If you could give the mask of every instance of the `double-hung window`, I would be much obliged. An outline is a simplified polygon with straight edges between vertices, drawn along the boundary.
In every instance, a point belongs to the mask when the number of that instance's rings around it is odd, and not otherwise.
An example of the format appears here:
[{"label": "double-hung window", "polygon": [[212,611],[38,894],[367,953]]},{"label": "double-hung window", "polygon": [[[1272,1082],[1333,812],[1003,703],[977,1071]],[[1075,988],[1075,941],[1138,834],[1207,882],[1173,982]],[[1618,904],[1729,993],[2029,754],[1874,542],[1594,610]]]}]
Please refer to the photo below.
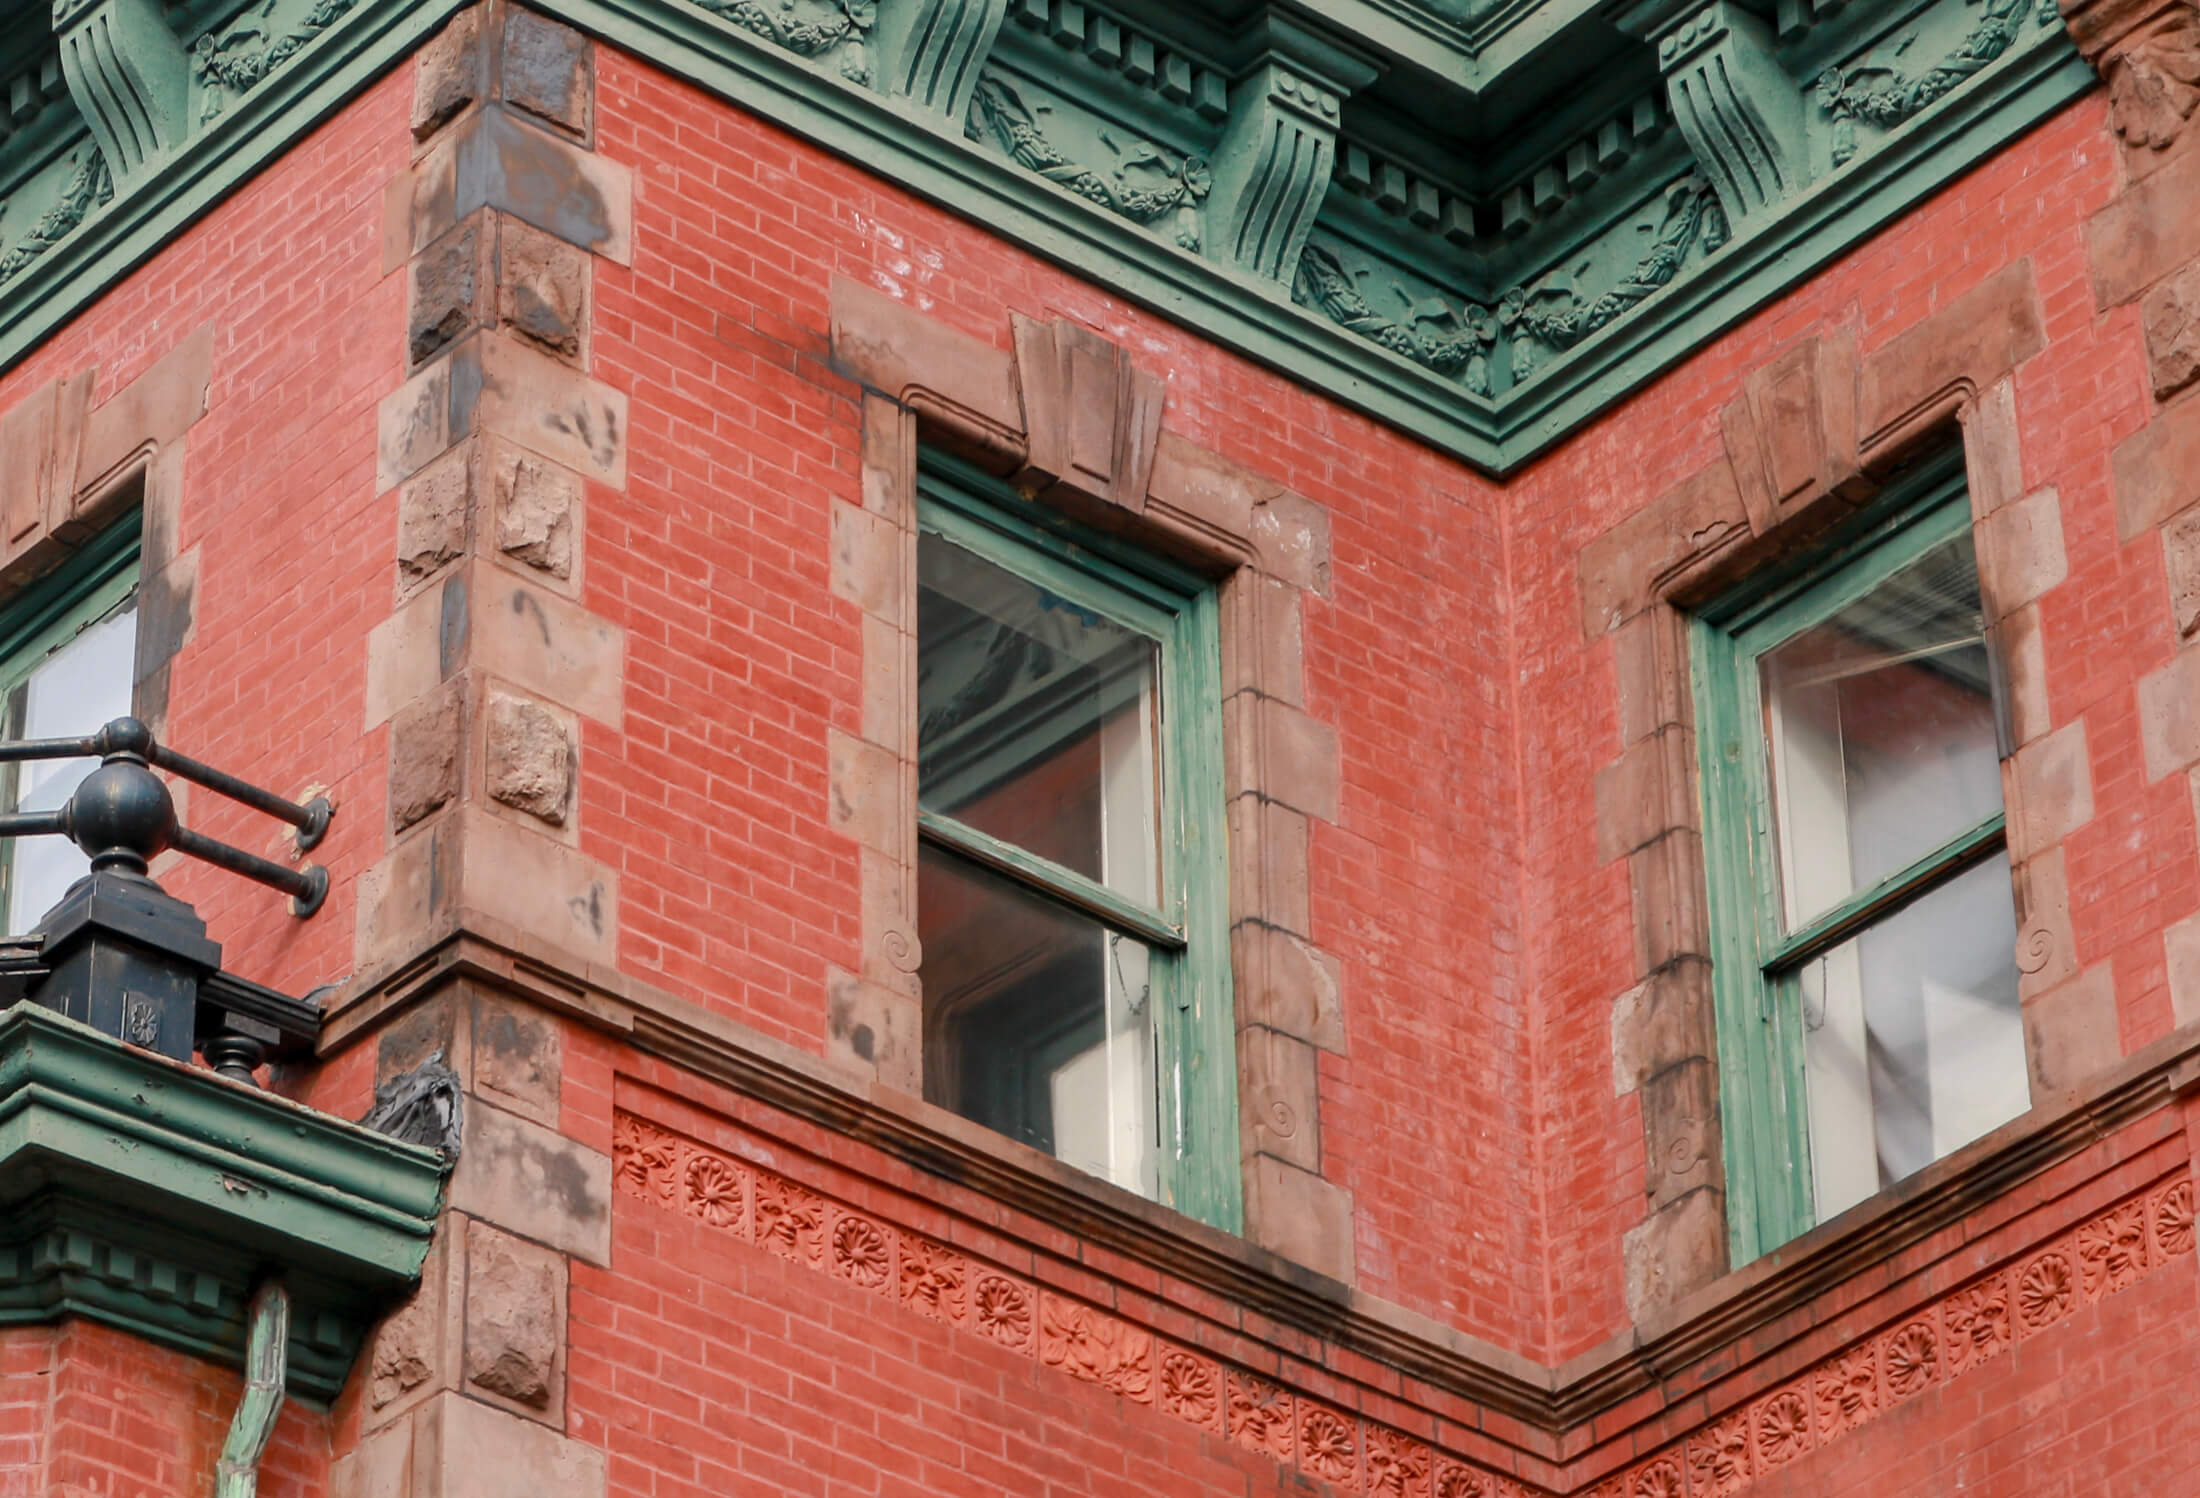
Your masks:
[{"label": "double-hung window", "polygon": [[919,856],[917,902],[923,965],[924,1093],[930,1100],[1120,1186],[1233,1230],[1240,1219],[1234,1065],[1226,923],[1217,614],[1212,584],[1139,550],[1073,529],[986,477],[929,457],[920,475],[917,548]]},{"label": "double-hung window", "polygon": [[[135,661],[139,522],[132,514],[0,610],[0,739],[82,736],[131,711]],[[0,930],[17,935],[33,929],[89,865],[67,838],[30,836],[0,843]],[[43,811],[58,808],[98,763],[90,758],[0,765],[0,811]]]},{"label": "double-hung window", "polygon": [[1692,635],[1734,1260],[1747,1261],[2007,1121],[2028,1107],[2011,879],[2000,784],[2000,713],[1961,470],[1947,461],[1920,475],[1832,544],[1696,618]]}]

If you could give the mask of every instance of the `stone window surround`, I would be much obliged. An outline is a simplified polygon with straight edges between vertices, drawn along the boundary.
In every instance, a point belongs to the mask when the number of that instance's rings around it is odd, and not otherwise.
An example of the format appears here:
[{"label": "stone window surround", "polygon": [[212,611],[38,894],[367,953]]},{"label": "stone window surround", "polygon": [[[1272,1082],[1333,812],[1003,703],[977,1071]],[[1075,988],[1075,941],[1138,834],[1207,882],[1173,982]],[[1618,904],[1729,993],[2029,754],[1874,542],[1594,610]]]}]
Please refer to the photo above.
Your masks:
[{"label": "stone window surround", "polygon": [[[214,340],[212,325],[203,325],[182,338],[168,353],[96,407],[91,403],[99,375],[96,365],[40,385],[0,415],[0,450],[11,457],[0,473],[0,601],[13,597],[135,506],[141,510],[140,570],[134,711],[159,733],[166,728],[172,662],[191,635],[199,552],[177,552],[187,432],[208,410]],[[181,806],[187,786],[174,786]]]},{"label": "stone window surround", "polygon": [[2056,491],[2025,492],[2014,383],[2016,367],[2046,348],[2029,261],[2017,261],[1861,359],[1850,329],[1801,341],[1747,376],[1720,414],[1722,457],[1588,545],[1579,559],[1585,630],[1591,642],[1611,637],[1624,752],[1596,776],[1598,862],[1626,861],[1634,908],[1635,982],[1614,1007],[1615,1072],[1619,1091],[1638,1093],[1645,1128],[1647,1217],[1625,1239],[1629,1313],[1640,1323],[1729,1269],[1715,1033],[1686,614],[1774,559],[1799,550],[1879,492],[1883,480],[1947,441],[1962,442],[1992,650],[2004,685],[2003,788],[2018,917],[2020,985],[2034,1115],[2120,1057],[2108,964],[2078,971],[2061,843],[2093,814],[2083,720],[2050,729],[2037,599],[2067,574]]},{"label": "stone window surround", "polygon": [[1079,522],[1156,551],[1216,579],[1220,606],[1231,927],[1246,1238],[1344,1283],[1353,1280],[1351,1195],[1321,1175],[1318,1051],[1344,1052],[1340,964],[1311,940],[1307,867],[1310,822],[1338,819],[1338,757],[1335,730],[1305,712],[1299,631],[1303,594],[1328,592],[1328,517],[1316,504],[1168,430],[1165,385],[1114,342],[1070,321],[1010,315],[1012,350],[998,349],[844,277],[830,288],[834,368],[862,386],[862,493],[832,506],[833,589],[862,610],[864,697],[860,733],[831,735],[831,822],[861,844],[861,971],[831,974],[828,1052],[909,1095],[921,1096],[920,954],[913,922],[916,864],[915,480],[920,445],[952,452]]}]

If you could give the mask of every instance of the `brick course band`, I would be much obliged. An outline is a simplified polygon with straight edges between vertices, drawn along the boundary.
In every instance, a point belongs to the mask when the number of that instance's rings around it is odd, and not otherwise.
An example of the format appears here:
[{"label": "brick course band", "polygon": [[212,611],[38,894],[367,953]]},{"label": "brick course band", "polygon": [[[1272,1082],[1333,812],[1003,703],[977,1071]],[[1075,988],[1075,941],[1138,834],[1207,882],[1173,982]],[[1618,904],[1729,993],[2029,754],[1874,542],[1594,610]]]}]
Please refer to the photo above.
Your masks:
[{"label": "brick course band", "polygon": [[[1045,1365],[1215,1434],[1348,1493],[1375,1498],[1537,1498],[1546,1491],[1469,1464],[1407,1434],[1299,1394],[927,1238],[875,1218],[622,1110],[614,1116],[613,1165],[617,1194],[671,1210],[785,1259],[891,1299],[919,1315],[1037,1358]],[[1588,1490],[1588,1498],[1730,1498],[1763,1477],[1941,1383],[1982,1366],[2012,1347],[2194,1250],[2194,1184],[2180,1171],[1818,1363],[1815,1367]]]}]

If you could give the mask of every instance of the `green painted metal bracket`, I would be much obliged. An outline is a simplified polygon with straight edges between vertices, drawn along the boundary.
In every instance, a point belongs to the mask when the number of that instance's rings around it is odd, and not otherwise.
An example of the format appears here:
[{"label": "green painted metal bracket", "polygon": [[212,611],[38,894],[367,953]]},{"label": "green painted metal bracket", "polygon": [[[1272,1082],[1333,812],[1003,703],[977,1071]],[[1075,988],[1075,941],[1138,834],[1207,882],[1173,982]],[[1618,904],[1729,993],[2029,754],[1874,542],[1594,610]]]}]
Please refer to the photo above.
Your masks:
[{"label": "green painted metal bracket", "polygon": [[[847,23],[822,50],[757,23],[733,0],[536,0],[536,7],[908,189],[1075,273],[1489,473],[1513,471],[2096,84],[2064,32],[2015,0],[1983,0],[1975,27],[1931,69],[1887,80],[1877,65],[1828,70],[1814,95],[1790,72],[1801,56],[1855,57],[1864,39],[1781,24],[1777,55],[1764,26],[1734,0],[1641,0],[1626,18],[1657,45],[1687,154],[1625,95],[1590,99],[1582,138],[1493,197],[1409,174],[1352,142],[1356,89],[1380,68],[1432,63],[1393,34],[1409,11],[1459,47],[1442,83],[1466,108],[1506,65],[1545,70],[1593,15],[1577,0],[1499,4],[1468,25],[1403,0],[1299,2],[1263,18],[1226,59],[1151,58],[1152,84],[1183,117],[1156,135],[1171,182],[1136,188],[1046,140],[1076,123],[1020,107],[1039,66],[1056,66],[1069,98],[1129,97],[1126,82],[1094,71],[1116,24],[1069,0],[1052,5],[1039,51],[1008,38],[991,0],[876,20],[864,0],[834,0]],[[0,271],[0,368],[12,364],[436,29],[460,0],[320,0],[337,17],[284,57],[201,81],[219,110],[156,170],[113,188],[100,152],[87,152],[34,256]],[[1587,244],[1597,271],[1579,287],[1557,275]],[[1638,264],[1623,254],[1645,215],[1657,242]],[[1964,16],[1939,0],[1906,0],[1903,15]],[[1347,241],[1376,245],[1374,267],[1339,260]],[[979,76],[982,62],[1014,51],[1020,73]],[[1213,17],[1182,22],[1206,37]]]},{"label": "green painted metal bracket", "polygon": [[335,1396],[375,1315],[417,1282],[442,1201],[447,1165],[437,1154],[124,1044],[27,1002],[0,1013],[0,1325],[84,1315],[195,1354],[235,1363],[245,1354],[250,1293],[270,1267],[284,1275],[294,1306],[286,1353],[292,1392],[319,1401]]}]

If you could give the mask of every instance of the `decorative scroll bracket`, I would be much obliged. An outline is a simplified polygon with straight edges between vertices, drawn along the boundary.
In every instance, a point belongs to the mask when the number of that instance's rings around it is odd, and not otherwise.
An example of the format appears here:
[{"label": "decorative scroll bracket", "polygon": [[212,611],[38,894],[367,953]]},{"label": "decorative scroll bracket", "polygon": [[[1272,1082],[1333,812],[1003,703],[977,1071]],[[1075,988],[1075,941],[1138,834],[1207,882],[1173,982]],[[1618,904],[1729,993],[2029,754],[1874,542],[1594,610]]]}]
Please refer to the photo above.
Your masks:
[{"label": "decorative scroll bracket", "polygon": [[1297,273],[1302,252],[1329,185],[1343,99],[1375,80],[1379,70],[1363,58],[1273,15],[1267,20],[1268,45],[1261,60],[1231,86],[1231,117],[1212,159],[1213,184],[1207,205],[1209,253],[1246,274],[1289,285]]},{"label": "decorative scroll bracket", "polygon": [[158,0],[55,0],[52,17],[68,89],[118,183],[132,182],[183,141],[187,128],[188,57]]},{"label": "decorative scroll bracket", "polygon": [[881,7],[874,32],[875,84],[883,91],[958,121],[966,117],[984,60],[992,48],[1007,11],[1007,0],[906,0]]},{"label": "decorative scroll bracket", "polygon": [[1737,233],[1805,185],[1807,159],[1802,91],[1775,58],[1770,27],[1729,0],[1683,6],[1674,0],[1647,0],[1619,18],[1621,26],[1637,36],[1654,37],[1675,120]]}]

